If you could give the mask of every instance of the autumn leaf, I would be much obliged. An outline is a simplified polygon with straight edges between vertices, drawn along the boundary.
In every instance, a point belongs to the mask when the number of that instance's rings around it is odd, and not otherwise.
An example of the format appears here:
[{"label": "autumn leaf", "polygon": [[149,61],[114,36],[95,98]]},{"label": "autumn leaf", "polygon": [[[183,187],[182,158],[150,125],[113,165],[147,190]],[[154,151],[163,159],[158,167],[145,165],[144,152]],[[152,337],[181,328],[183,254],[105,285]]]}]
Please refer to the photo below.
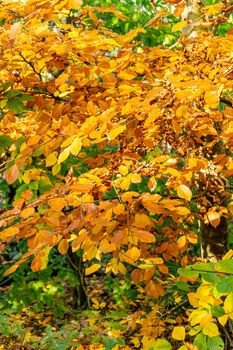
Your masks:
[{"label": "autumn leaf", "polygon": [[126,128],[126,126],[122,125],[124,126],[117,127],[116,129],[112,129],[109,133],[109,135],[108,135],[110,140],[111,140],[115,139],[118,135],[124,132]]},{"label": "autumn leaf", "polygon": [[20,232],[19,228],[17,227],[12,226],[12,227],[7,228],[1,232],[0,233],[0,238],[3,240],[10,238],[11,238],[16,235]]},{"label": "autumn leaf", "polygon": [[66,239],[62,239],[59,243],[58,246],[58,250],[60,254],[65,255],[67,253],[69,246],[69,244]]},{"label": "autumn leaf", "polygon": [[184,340],[185,338],[185,327],[181,326],[175,326],[173,329],[172,334],[172,338],[176,340]]},{"label": "autumn leaf", "polygon": [[58,164],[60,164],[64,162],[69,156],[71,151],[71,147],[68,147],[64,149],[60,154],[58,158]]},{"label": "autumn leaf", "polygon": [[76,137],[71,144],[70,149],[71,153],[76,156],[80,151],[82,147],[82,142],[80,138],[78,137]]},{"label": "autumn leaf", "polygon": [[46,157],[46,167],[53,166],[55,163],[56,165],[57,159],[58,152],[56,151],[54,152],[53,152]]},{"label": "autumn leaf", "polygon": [[126,262],[130,263],[134,263],[139,258],[141,254],[138,248],[136,247],[134,247],[129,249],[124,253],[122,253],[122,255],[121,259]]},{"label": "autumn leaf", "polygon": [[101,265],[102,264],[93,264],[93,265],[85,269],[85,274],[86,276],[91,274],[95,272],[100,269]]},{"label": "autumn leaf", "polygon": [[181,185],[176,188],[178,196],[181,198],[182,198],[186,200],[190,200],[192,197],[192,193],[190,189],[185,185]]},{"label": "autumn leaf", "polygon": [[5,178],[8,184],[10,185],[14,183],[18,178],[19,174],[19,170],[17,166],[18,165],[15,165],[11,166],[5,174]]},{"label": "autumn leaf", "polygon": [[24,219],[29,217],[33,215],[35,213],[35,209],[32,207],[28,207],[30,208],[27,208],[21,211],[19,216]]}]

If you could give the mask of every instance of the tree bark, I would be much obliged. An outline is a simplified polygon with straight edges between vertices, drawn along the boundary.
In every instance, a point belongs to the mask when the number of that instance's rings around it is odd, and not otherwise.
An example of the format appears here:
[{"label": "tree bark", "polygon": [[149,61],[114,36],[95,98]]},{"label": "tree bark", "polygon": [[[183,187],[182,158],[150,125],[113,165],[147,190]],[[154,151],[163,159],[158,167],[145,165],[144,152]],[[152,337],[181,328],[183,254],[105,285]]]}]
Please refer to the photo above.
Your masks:
[{"label": "tree bark", "polygon": [[82,259],[82,255],[81,254],[79,255],[75,252],[76,253],[72,252],[72,250],[70,246],[67,253],[67,254],[69,261],[70,266],[74,271],[77,280],[77,284],[73,289],[73,306],[75,309],[84,307],[88,306],[88,297],[86,292],[84,275],[84,271]]},{"label": "tree bark", "polygon": [[[201,250],[202,258],[206,260],[215,261],[222,257],[228,251],[228,240],[227,217],[221,214],[220,222],[216,227],[212,225],[208,219],[208,210],[214,207],[227,207],[227,193],[228,181],[217,172],[214,162],[215,157],[220,155],[227,156],[227,151],[223,144],[219,135],[221,134],[221,125],[216,125],[216,130],[218,131],[218,135],[209,135],[203,139],[203,146],[208,143],[208,144],[213,145],[206,148],[201,146],[200,148],[203,156],[208,160],[208,167],[203,175],[199,174],[198,187],[200,197],[203,196],[200,202],[200,209],[207,214],[200,223],[199,230],[201,245]],[[204,5],[204,0],[186,0],[186,10],[182,19],[187,21],[182,33],[184,37],[194,38],[208,30],[208,23],[205,23],[205,16],[203,15],[202,8]]]}]

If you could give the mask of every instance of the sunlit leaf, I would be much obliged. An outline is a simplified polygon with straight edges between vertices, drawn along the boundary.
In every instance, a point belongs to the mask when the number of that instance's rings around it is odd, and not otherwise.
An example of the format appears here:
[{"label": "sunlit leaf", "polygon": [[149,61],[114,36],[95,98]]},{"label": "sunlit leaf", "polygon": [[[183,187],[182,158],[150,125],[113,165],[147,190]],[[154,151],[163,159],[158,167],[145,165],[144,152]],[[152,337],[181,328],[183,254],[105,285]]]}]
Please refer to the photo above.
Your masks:
[{"label": "sunlit leaf", "polygon": [[173,328],[172,334],[172,338],[178,340],[184,340],[185,338],[185,327],[181,326],[177,326]]},{"label": "sunlit leaf", "polygon": [[102,264],[93,264],[93,265],[85,269],[85,275],[89,275],[95,272],[100,269],[101,265]]}]

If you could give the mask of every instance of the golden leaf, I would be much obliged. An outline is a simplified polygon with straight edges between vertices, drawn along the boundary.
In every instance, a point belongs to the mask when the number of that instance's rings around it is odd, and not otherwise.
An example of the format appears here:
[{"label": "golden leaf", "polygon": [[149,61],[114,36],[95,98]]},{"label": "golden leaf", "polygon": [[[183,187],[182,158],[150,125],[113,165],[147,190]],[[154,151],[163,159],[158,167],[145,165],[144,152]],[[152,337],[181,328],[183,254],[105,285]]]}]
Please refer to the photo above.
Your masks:
[{"label": "golden leaf", "polygon": [[76,156],[80,151],[82,147],[82,142],[80,138],[78,137],[76,137],[73,141],[70,147],[71,153]]},{"label": "golden leaf", "polygon": [[63,162],[69,157],[71,149],[69,148],[71,147],[68,147],[64,149],[60,154],[58,158],[58,164],[61,164]]},{"label": "golden leaf", "polygon": [[181,21],[179,22],[174,25],[173,24],[172,31],[172,32],[181,31],[184,26],[185,26],[187,22],[185,21]]},{"label": "golden leaf", "polygon": [[134,248],[131,248],[124,253],[122,253],[122,255],[121,260],[122,260],[129,263],[134,263],[139,258],[141,254],[138,248],[136,247],[132,247]]},{"label": "golden leaf", "polygon": [[171,335],[173,339],[178,340],[184,340],[185,338],[185,327],[181,326],[177,326],[173,328],[172,335]]},{"label": "golden leaf", "polygon": [[95,272],[100,269],[101,265],[102,264],[93,264],[93,265],[85,269],[85,274],[86,276],[91,274]]},{"label": "golden leaf", "polygon": [[7,228],[1,232],[0,233],[0,238],[3,240],[8,239],[18,234],[20,231],[18,227],[11,227]]},{"label": "golden leaf", "polygon": [[57,158],[58,152],[56,151],[50,154],[46,157],[46,167],[52,166],[57,162]]},{"label": "golden leaf", "polygon": [[31,207],[27,208],[21,211],[19,215],[20,217],[24,219],[29,217],[33,215],[35,213],[35,209],[32,207],[33,208],[29,208]]},{"label": "golden leaf", "polygon": [[116,138],[117,136],[125,131],[126,127],[127,126],[123,125],[116,128],[117,129],[112,129],[109,133],[109,139],[112,140]]},{"label": "golden leaf", "polygon": [[219,335],[219,333],[218,326],[214,323],[208,323],[210,324],[205,325],[202,330],[203,334],[208,336],[209,337],[214,337]]},{"label": "golden leaf", "polygon": [[192,193],[190,189],[185,185],[181,185],[176,188],[178,196],[181,198],[188,200],[190,200],[192,197]]}]

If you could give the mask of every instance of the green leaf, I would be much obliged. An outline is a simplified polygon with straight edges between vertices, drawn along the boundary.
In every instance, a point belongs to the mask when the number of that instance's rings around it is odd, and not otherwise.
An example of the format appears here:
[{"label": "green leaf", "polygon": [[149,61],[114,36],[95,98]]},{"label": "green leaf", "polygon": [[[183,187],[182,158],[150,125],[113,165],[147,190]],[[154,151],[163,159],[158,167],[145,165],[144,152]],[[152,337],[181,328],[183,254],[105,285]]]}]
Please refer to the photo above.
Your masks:
[{"label": "green leaf", "polygon": [[214,336],[216,337],[212,337],[208,338],[207,345],[209,350],[223,350],[224,348],[224,344],[223,339],[218,336]]},{"label": "green leaf", "polygon": [[211,312],[214,317],[220,317],[224,315],[225,313],[225,312],[222,306],[216,305],[214,305],[213,307],[212,305]]},{"label": "green leaf", "polygon": [[181,281],[177,281],[175,284],[177,288],[183,291],[187,291],[189,290],[189,286],[188,283]]},{"label": "green leaf", "polygon": [[17,151],[19,151],[22,144],[25,142],[26,138],[23,136],[21,136],[17,141],[16,143]]},{"label": "green leaf", "polygon": [[203,279],[207,282],[212,283],[216,283],[219,279],[219,278],[216,273],[203,273],[201,274]]},{"label": "green leaf", "polygon": [[10,147],[13,143],[12,139],[8,136],[0,136],[0,153],[2,153],[3,152],[5,148]]},{"label": "green leaf", "polygon": [[23,102],[16,98],[12,99],[11,99],[7,101],[7,106],[11,112],[16,113],[20,113],[24,109],[24,105]]},{"label": "green leaf", "polygon": [[154,345],[148,350],[171,350],[172,348],[171,344],[165,339],[158,339]]},{"label": "green leaf", "polygon": [[216,289],[221,293],[229,293],[233,292],[233,276],[225,276],[220,279],[220,280],[216,285]]},{"label": "green leaf", "polygon": [[178,270],[178,274],[183,277],[189,278],[192,277],[197,277],[199,276],[199,272],[191,270],[190,267],[185,267],[187,268],[179,268]]},{"label": "green leaf", "polygon": [[105,337],[103,341],[105,349],[108,350],[112,350],[115,346],[116,344],[125,345],[124,341],[122,339],[118,339],[107,337]]},{"label": "green leaf", "polygon": [[215,267],[217,271],[229,273],[233,274],[233,259],[230,259],[226,260],[222,260],[217,263]]},{"label": "green leaf", "polygon": [[212,263],[199,263],[191,265],[190,264],[190,268],[191,268],[196,271],[204,272],[215,271],[214,268],[214,264]]},{"label": "green leaf", "polygon": [[0,20],[0,26],[3,26],[7,20],[7,18],[4,18]]},{"label": "green leaf", "polygon": [[197,335],[194,340],[193,344],[197,346],[198,350],[210,350],[207,345],[207,340],[206,342],[207,337],[202,333],[201,333]]}]

